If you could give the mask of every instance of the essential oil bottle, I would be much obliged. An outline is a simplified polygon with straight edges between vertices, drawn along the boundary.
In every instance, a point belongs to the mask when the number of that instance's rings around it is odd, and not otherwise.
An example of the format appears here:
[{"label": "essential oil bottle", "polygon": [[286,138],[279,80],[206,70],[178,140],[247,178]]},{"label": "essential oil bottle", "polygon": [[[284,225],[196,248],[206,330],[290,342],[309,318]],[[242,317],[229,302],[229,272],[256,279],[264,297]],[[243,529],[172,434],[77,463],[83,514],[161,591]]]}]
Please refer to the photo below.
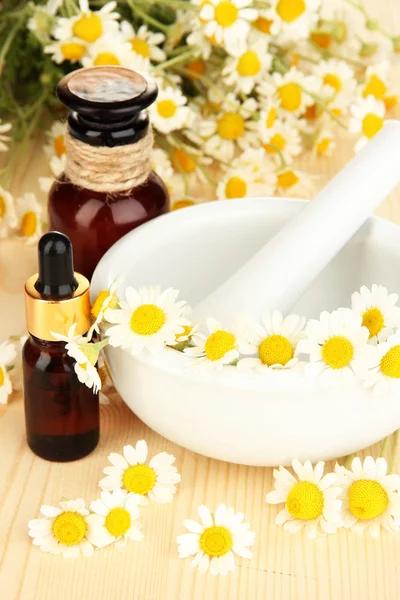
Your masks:
[{"label": "essential oil bottle", "polygon": [[49,222],[51,228],[65,233],[71,240],[74,248],[75,266],[78,271],[90,279],[96,266],[103,255],[117,240],[136,227],[170,210],[168,190],[158,175],[152,171],[152,156],[153,136],[146,109],[157,97],[157,85],[132,70],[117,66],[103,66],[73,71],[61,80],[57,88],[57,96],[70,110],[66,135],[66,171],[54,182],[49,195]]},{"label": "essential oil bottle", "polygon": [[71,325],[77,323],[75,335],[84,335],[90,328],[90,312],[89,281],[83,276],[74,272],[71,241],[63,233],[49,232],[40,239],[38,247],[39,272],[26,282],[25,289],[27,328],[30,335],[24,345],[22,359],[23,367],[26,433],[28,445],[35,454],[49,461],[63,462],[76,460],[89,454],[97,445],[99,438],[99,407],[98,394],[79,381],[74,369],[75,360],[67,354],[66,342],[54,340],[52,331],[66,335]]}]

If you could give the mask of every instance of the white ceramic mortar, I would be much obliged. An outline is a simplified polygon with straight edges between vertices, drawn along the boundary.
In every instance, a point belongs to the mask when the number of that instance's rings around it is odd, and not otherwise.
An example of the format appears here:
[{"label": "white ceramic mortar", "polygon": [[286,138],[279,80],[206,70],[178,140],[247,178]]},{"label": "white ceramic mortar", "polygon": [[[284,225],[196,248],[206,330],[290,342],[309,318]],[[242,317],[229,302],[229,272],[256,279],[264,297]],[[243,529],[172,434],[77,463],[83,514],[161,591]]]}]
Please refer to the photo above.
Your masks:
[{"label": "white ceramic mortar", "polygon": [[[379,440],[400,427],[400,389],[389,396],[376,397],[360,386],[338,391],[322,391],[316,382],[299,373],[277,370],[268,376],[253,372],[240,372],[233,366],[218,372],[189,367],[191,359],[171,348],[154,357],[146,353],[134,358],[125,351],[108,347],[106,353],[116,388],[130,408],[149,426],[169,439],[189,449],[214,458],[251,465],[288,465],[293,457],[315,461],[347,455]],[[304,208],[304,201],[272,198],[257,198],[205,204],[168,214],[144,225],[123,238],[103,258],[93,277],[92,292],[94,296],[102,289],[108,288],[117,276],[121,274],[120,292],[126,287],[159,284],[164,288],[172,286],[181,290],[180,298],[195,306],[250,260],[267,242]],[[383,284],[392,292],[400,288],[400,227],[377,218],[370,218],[309,286],[293,307],[293,312],[316,318],[321,311],[350,305],[350,295],[362,285]],[[296,248],[287,249],[293,253],[293,264],[296,264]]]}]

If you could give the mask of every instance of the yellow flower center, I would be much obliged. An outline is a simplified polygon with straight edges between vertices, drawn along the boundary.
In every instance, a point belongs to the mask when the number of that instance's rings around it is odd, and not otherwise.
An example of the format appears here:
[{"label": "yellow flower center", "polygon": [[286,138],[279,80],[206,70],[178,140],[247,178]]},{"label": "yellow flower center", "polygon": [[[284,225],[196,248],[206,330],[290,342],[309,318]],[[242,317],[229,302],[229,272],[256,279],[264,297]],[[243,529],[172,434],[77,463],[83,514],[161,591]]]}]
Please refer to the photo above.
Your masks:
[{"label": "yellow flower center", "polygon": [[385,105],[387,110],[390,110],[396,106],[398,101],[398,97],[395,95],[391,95],[393,96],[385,96],[383,99],[383,101]]},{"label": "yellow flower center", "polygon": [[375,480],[368,480],[364,479],[353,482],[349,489],[348,496],[348,502],[351,513],[358,518],[364,520],[372,519],[381,515],[387,508],[389,501],[387,493],[380,483]]},{"label": "yellow flower center", "polygon": [[123,483],[126,489],[130,492],[141,495],[145,495],[152,490],[156,482],[156,475],[154,470],[147,465],[141,464],[136,464],[138,465],[131,466],[124,472],[123,479]]},{"label": "yellow flower center", "polygon": [[337,92],[341,91],[342,87],[342,82],[338,76],[333,73],[329,73],[324,76],[323,81],[325,85],[329,85],[331,87]]},{"label": "yellow flower center", "polygon": [[283,108],[288,111],[292,112],[297,110],[300,108],[302,100],[302,91],[300,87],[297,83],[292,82],[284,85],[280,87],[277,91],[280,99],[280,103]]},{"label": "yellow flower center", "polygon": [[217,131],[221,137],[227,140],[235,140],[242,136],[245,130],[244,121],[241,115],[235,113],[229,112],[225,112],[219,119],[217,123]]},{"label": "yellow flower center", "polygon": [[331,34],[326,32],[321,32],[315,31],[311,33],[310,38],[312,42],[318,46],[323,49],[329,49],[333,42],[333,38]]},{"label": "yellow flower center", "polygon": [[189,79],[196,80],[200,78],[205,73],[206,69],[206,65],[203,59],[198,58],[189,63],[186,64],[186,70],[190,71]]},{"label": "yellow flower center", "polygon": [[389,377],[396,378],[400,378],[400,344],[390,349],[382,358],[380,364],[380,369],[383,374]]},{"label": "yellow flower center", "polygon": [[373,74],[368,80],[362,93],[363,97],[366,98],[371,95],[378,99],[382,99],[385,95],[387,90],[387,86],[377,75]]},{"label": "yellow flower center", "polygon": [[256,52],[252,50],[248,50],[243,54],[240,57],[237,64],[237,71],[240,76],[246,76],[250,77],[258,74],[261,68],[261,62]]},{"label": "yellow flower center", "polygon": [[193,172],[196,168],[196,164],[192,158],[182,149],[178,148],[173,148],[173,160],[174,166],[178,168],[178,170],[182,170],[186,173]]},{"label": "yellow flower center", "polygon": [[271,24],[272,26],[272,21],[263,17],[259,17],[253,22],[253,26],[257,29],[263,33],[268,34],[270,34]]},{"label": "yellow flower center", "polygon": [[0,220],[6,213],[6,205],[4,197],[0,195]]},{"label": "yellow flower center", "polygon": [[110,292],[107,290],[104,290],[100,291],[95,300],[92,306],[91,311],[91,312],[95,319],[98,317],[103,304],[110,295]]},{"label": "yellow flower center", "polygon": [[297,184],[300,180],[298,176],[292,170],[289,170],[282,172],[277,175],[277,182],[279,187],[283,189],[287,189],[292,187]]},{"label": "yellow flower center", "polygon": [[215,19],[220,26],[225,28],[233,25],[237,21],[239,13],[238,9],[234,3],[228,0],[224,0],[217,5],[215,9]]},{"label": "yellow flower center", "polygon": [[313,121],[317,119],[318,115],[318,108],[316,104],[312,104],[306,108],[304,113],[303,116],[307,119],[311,121]]},{"label": "yellow flower center", "polygon": [[354,349],[352,344],[346,337],[340,336],[334,336],[327,340],[322,347],[322,357],[325,363],[332,369],[340,369],[345,367],[352,361],[354,354]]},{"label": "yellow flower center", "polygon": [[67,43],[61,44],[61,51],[64,58],[66,60],[74,61],[82,58],[85,52],[85,46],[82,44],[74,42]]},{"label": "yellow flower center", "polygon": [[222,526],[212,526],[204,530],[200,537],[199,545],[201,550],[206,554],[213,557],[219,557],[224,555],[231,550],[233,543],[232,535],[229,530]]},{"label": "yellow flower center", "polygon": [[87,525],[82,515],[76,512],[66,511],[56,517],[53,524],[53,533],[57,540],[64,545],[71,546],[75,545],[82,541],[87,530]]},{"label": "yellow flower center", "polygon": [[156,106],[157,106],[157,110],[160,116],[167,119],[173,117],[175,114],[177,109],[176,105],[174,101],[169,99],[165,99],[158,102]]},{"label": "yellow flower center", "polygon": [[5,373],[3,368],[1,366],[0,369],[0,388],[4,385],[5,381]]},{"label": "yellow flower center", "polygon": [[144,39],[138,38],[132,38],[130,41],[132,48],[135,53],[144,57],[144,58],[148,58],[150,54],[150,49],[148,44]]},{"label": "yellow flower center", "polygon": [[245,197],[247,190],[247,183],[241,178],[236,176],[231,178],[226,182],[225,189],[225,195],[228,199]]},{"label": "yellow flower center", "polygon": [[302,15],[306,10],[306,5],[304,0],[279,0],[279,1],[276,7],[276,11],[283,21],[290,23],[294,21]]},{"label": "yellow flower center", "polygon": [[277,117],[277,109],[274,107],[272,107],[269,111],[267,115],[267,117],[265,121],[265,125],[267,129],[271,128],[274,124]]},{"label": "yellow flower center", "polygon": [[236,341],[235,336],[231,333],[227,331],[223,330],[218,330],[209,336],[206,341],[205,346],[205,353],[207,357],[210,361],[216,361],[222,359],[226,354],[234,349]]},{"label": "yellow flower center", "polygon": [[328,137],[327,138],[323,138],[318,141],[316,145],[316,149],[318,154],[323,155],[328,152],[329,149],[332,141],[332,139]]},{"label": "yellow flower center", "polygon": [[190,325],[185,325],[187,326],[182,326],[184,330],[182,333],[176,334],[175,338],[177,342],[180,338],[188,336],[189,337],[191,333],[192,329],[192,326]]},{"label": "yellow flower center", "polygon": [[271,137],[270,142],[271,143],[264,144],[264,147],[268,153],[275,153],[284,149],[286,145],[286,141],[283,137],[283,136],[278,133],[277,133]]},{"label": "yellow flower center", "polygon": [[286,508],[291,515],[297,519],[304,520],[314,520],[321,516],[324,506],[324,497],[322,492],[316,484],[306,481],[300,481],[293,486],[288,495],[286,501]]},{"label": "yellow flower center", "polygon": [[54,139],[53,145],[55,152],[58,157],[60,157],[66,152],[65,139],[63,134],[61,134]]},{"label": "yellow flower center", "polygon": [[104,526],[111,535],[115,537],[119,537],[123,535],[130,529],[131,523],[131,515],[125,508],[117,507],[110,510],[105,520]]},{"label": "yellow flower center", "polygon": [[21,230],[22,234],[26,237],[30,237],[36,233],[37,227],[37,216],[35,212],[31,211],[27,211],[22,217],[21,226]]},{"label": "yellow flower center", "polygon": [[120,65],[120,61],[116,55],[112,53],[108,52],[102,52],[97,55],[95,60],[94,61],[94,66],[109,65]]},{"label": "yellow flower center", "polygon": [[146,336],[155,334],[160,330],[165,323],[166,320],[164,310],[153,304],[142,304],[134,310],[130,320],[130,326],[132,331],[138,335]]},{"label": "yellow flower center", "polygon": [[103,32],[102,22],[99,16],[90,12],[86,14],[83,14],[75,23],[73,27],[73,35],[87,42],[91,43],[95,42],[99,38],[100,38]]},{"label": "yellow flower center", "polygon": [[283,366],[287,364],[292,359],[294,355],[293,347],[288,339],[282,335],[274,334],[264,339],[259,346],[258,353],[262,363],[268,366],[279,364]]},{"label": "yellow flower center", "polygon": [[183,208],[188,207],[195,205],[195,201],[194,201],[190,199],[183,199],[175,202],[172,207],[172,210],[178,210]]},{"label": "yellow flower center", "polygon": [[376,135],[383,126],[383,119],[377,115],[373,113],[368,113],[364,118],[362,122],[362,132],[364,136],[370,139]]},{"label": "yellow flower center", "polygon": [[369,337],[371,338],[379,334],[382,329],[383,329],[384,325],[384,318],[382,313],[379,308],[375,307],[370,309],[363,313],[362,320],[362,325],[368,328],[370,335]]}]

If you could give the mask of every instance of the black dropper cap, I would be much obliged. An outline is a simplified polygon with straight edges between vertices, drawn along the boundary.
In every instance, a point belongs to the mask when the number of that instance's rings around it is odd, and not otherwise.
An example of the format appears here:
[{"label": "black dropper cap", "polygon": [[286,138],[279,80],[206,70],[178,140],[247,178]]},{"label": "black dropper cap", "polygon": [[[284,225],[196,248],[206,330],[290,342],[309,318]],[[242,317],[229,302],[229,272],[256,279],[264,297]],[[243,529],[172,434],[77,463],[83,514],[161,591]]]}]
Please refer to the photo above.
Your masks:
[{"label": "black dropper cap", "polygon": [[50,231],[42,236],[38,245],[38,257],[39,271],[38,278],[34,287],[44,298],[59,299],[70,298],[78,287],[78,282],[75,277],[74,272],[72,244],[68,237],[62,233],[54,231]]}]

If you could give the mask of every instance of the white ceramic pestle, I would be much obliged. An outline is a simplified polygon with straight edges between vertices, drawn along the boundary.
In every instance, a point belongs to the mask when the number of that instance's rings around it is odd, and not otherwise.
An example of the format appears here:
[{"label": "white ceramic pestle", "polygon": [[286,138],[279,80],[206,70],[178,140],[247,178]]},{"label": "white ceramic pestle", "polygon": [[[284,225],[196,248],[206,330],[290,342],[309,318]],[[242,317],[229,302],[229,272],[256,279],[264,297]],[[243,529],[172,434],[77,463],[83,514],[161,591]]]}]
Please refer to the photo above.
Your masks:
[{"label": "white ceramic pestle", "polygon": [[263,310],[275,308],[286,314],[313,280],[326,266],[387,196],[400,182],[400,121],[386,121],[383,128],[305,208],[243,266],[211,294],[194,307],[193,320],[203,323],[207,317],[214,317],[226,325],[240,315],[245,314],[258,318]]}]

